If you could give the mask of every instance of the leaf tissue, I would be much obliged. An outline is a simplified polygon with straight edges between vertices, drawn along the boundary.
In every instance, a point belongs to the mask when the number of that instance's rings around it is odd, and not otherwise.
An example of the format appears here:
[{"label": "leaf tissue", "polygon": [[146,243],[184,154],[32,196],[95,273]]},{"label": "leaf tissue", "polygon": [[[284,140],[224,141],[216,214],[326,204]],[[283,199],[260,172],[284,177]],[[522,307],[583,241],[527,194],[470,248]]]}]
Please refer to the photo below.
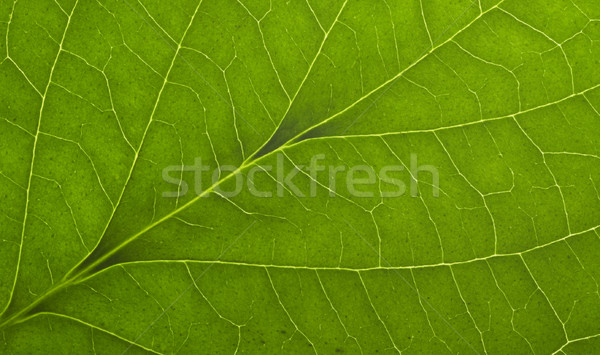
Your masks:
[{"label": "leaf tissue", "polygon": [[79,0],[0,0],[0,354],[282,354],[600,354],[600,4],[595,0]]}]

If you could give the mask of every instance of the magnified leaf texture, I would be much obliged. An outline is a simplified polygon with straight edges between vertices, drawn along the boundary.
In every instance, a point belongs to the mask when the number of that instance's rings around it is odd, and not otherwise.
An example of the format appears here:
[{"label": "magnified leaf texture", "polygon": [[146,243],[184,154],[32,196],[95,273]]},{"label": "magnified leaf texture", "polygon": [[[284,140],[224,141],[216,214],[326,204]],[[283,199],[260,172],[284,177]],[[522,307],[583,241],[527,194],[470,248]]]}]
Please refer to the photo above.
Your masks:
[{"label": "magnified leaf texture", "polygon": [[600,354],[600,1],[589,0],[0,0],[0,354],[336,354]]}]

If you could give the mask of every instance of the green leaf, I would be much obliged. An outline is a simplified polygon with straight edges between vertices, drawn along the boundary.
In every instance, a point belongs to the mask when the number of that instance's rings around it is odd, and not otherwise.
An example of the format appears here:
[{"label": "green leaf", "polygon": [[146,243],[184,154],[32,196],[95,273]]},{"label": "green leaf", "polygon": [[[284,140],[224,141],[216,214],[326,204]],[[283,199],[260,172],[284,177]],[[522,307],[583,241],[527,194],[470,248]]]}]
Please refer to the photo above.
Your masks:
[{"label": "green leaf", "polygon": [[[452,2],[437,0],[294,0],[290,1],[226,0],[7,0],[0,3],[0,153],[0,312],[0,353],[207,353],[487,353],[586,354],[600,350],[600,5],[597,0],[460,0]],[[348,171],[358,166],[375,173],[372,184]],[[325,169],[313,175],[308,168],[318,161]],[[404,189],[402,196],[389,196],[394,187]],[[383,171],[396,166],[393,179]]]}]

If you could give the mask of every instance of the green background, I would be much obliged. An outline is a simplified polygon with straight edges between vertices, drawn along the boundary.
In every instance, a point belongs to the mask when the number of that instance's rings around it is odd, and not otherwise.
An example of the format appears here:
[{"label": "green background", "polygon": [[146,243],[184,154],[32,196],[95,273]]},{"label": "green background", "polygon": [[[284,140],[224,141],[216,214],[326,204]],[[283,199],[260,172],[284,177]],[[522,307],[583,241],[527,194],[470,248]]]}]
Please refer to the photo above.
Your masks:
[{"label": "green background", "polygon": [[[596,0],[452,0],[172,0],[1,0],[0,5],[0,237],[0,354],[241,353],[568,354],[600,354],[600,3]],[[325,165],[409,166],[411,154],[440,172],[440,197],[431,196],[431,182],[419,178],[419,196],[360,198],[347,193],[346,179],[338,178],[336,196],[329,197],[327,174],[317,175],[317,196],[305,199],[285,190],[285,197],[259,198],[246,191],[232,198],[214,192],[232,188],[234,174],[224,171],[216,184],[201,194],[162,198],[173,186],[162,180],[163,167],[193,165],[197,157],[211,167],[235,166],[243,177],[256,165],[275,165],[281,156],[287,169],[308,164],[316,154],[325,154]],[[264,191],[277,191],[275,173],[256,173],[254,183]],[[306,193],[313,182],[310,175],[299,173],[293,182]],[[408,168],[396,177],[410,182]],[[370,190],[381,192],[380,176]],[[183,171],[184,181],[194,177]]]}]

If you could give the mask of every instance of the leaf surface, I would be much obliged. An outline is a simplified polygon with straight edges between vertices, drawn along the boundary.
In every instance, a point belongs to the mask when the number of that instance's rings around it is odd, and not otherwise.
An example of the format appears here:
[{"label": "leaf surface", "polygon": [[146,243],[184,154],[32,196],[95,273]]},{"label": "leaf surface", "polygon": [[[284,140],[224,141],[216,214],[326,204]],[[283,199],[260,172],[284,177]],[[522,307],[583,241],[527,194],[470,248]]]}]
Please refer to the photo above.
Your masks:
[{"label": "leaf surface", "polygon": [[[510,0],[312,1],[18,0],[0,2],[1,63],[0,70],[0,193],[5,198],[0,210],[0,321],[2,353],[363,353],[595,353],[600,347],[600,35],[600,4],[591,0],[516,1]],[[375,197],[355,193],[344,175],[296,173],[293,188],[282,183],[275,166],[287,171],[309,166],[317,155],[327,167],[368,166],[378,172],[390,165],[405,167],[396,177],[410,190],[414,181],[419,193],[384,198],[390,180],[377,173],[374,184],[362,189]],[[439,197],[436,182],[413,174],[413,160],[439,171]],[[163,197],[175,188],[163,174],[169,165],[181,183],[179,198]],[[283,196],[259,197],[248,187],[229,197],[239,181]],[[200,164],[221,169],[196,175],[185,167]],[[191,182],[201,177],[202,189]]]}]

